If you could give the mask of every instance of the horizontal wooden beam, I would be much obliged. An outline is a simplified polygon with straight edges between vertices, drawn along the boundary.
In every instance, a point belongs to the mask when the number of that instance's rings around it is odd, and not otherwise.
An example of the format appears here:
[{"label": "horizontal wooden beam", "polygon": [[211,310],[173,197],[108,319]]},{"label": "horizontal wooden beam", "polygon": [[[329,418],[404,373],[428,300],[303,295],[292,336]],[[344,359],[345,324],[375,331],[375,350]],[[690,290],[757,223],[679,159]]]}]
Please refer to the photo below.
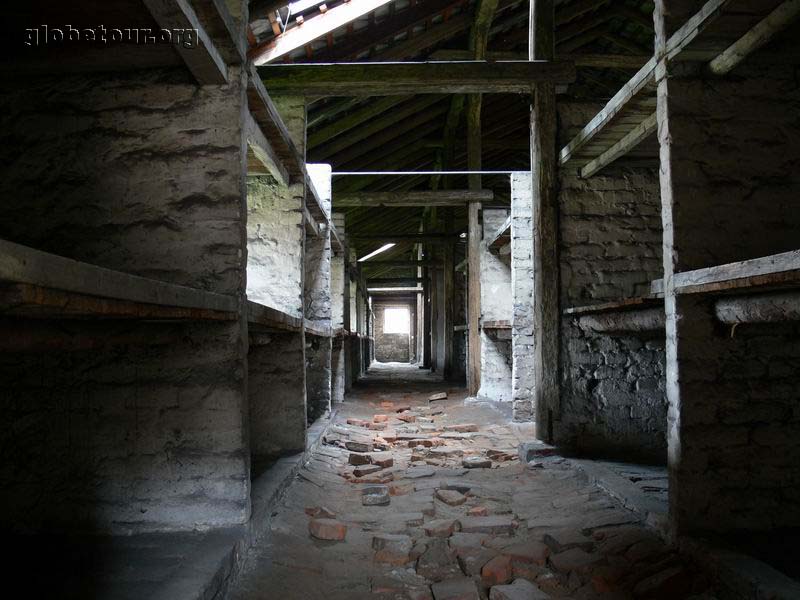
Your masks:
[{"label": "horizontal wooden beam", "polygon": [[[645,55],[611,54],[579,54],[560,54],[556,57],[560,60],[571,61],[577,67],[616,68],[627,69],[639,69],[651,56]],[[441,61],[468,61],[473,60],[473,54],[468,50],[438,50],[430,55],[430,60]],[[488,61],[504,61],[527,60],[528,56],[527,52],[500,51],[490,51],[485,54]]]},{"label": "horizontal wooden beam", "polygon": [[426,278],[418,277],[379,277],[371,278],[367,276],[366,280],[368,285],[372,284],[377,285],[396,283],[407,283],[411,284],[424,282]]},{"label": "horizontal wooden beam", "polygon": [[407,94],[480,93],[529,93],[535,83],[572,83],[575,79],[575,67],[569,62],[525,61],[442,61],[438,62],[295,64],[260,66],[258,72],[272,93],[285,93],[318,96],[373,96]]},{"label": "horizontal wooden beam", "polygon": [[440,190],[438,191],[381,192],[359,192],[334,195],[333,202],[336,208],[347,207],[387,207],[446,206],[463,206],[469,202],[488,202],[493,200],[495,194],[490,190]]},{"label": "horizontal wooden beam", "polygon": [[391,2],[391,0],[359,0],[355,2],[346,2],[310,19],[306,22],[291,28],[275,38],[257,46],[250,51],[249,58],[257,65],[261,65],[277,59],[322,37]]},{"label": "horizontal wooden beam", "polygon": [[373,261],[371,260],[360,263],[362,268],[363,269],[372,267],[377,268],[390,268],[394,267],[411,268],[436,268],[442,265],[441,261],[428,259],[423,259],[419,260],[383,260]]},{"label": "horizontal wooden beam", "polygon": [[194,30],[196,39],[194,45],[179,43],[173,45],[198,83],[202,85],[222,85],[228,82],[227,65],[204,28],[191,4],[188,0],[143,0],[145,5],[161,29],[171,30]]},{"label": "horizontal wooden beam", "polygon": [[349,236],[351,241],[394,243],[408,242],[417,243],[444,243],[458,238],[458,235],[429,233],[421,234],[399,234],[391,232],[386,233],[353,235]]},{"label": "horizontal wooden beam", "polygon": [[155,280],[93,265],[37,250],[0,239],[0,281],[31,284],[37,286],[92,296],[167,306],[193,308],[233,312],[238,311],[238,301],[235,297]]},{"label": "horizontal wooden beam", "polygon": [[602,154],[585,165],[581,170],[581,177],[588,178],[626,154],[641,143],[645,139],[656,131],[657,127],[657,117],[655,111],[621,139]]}]

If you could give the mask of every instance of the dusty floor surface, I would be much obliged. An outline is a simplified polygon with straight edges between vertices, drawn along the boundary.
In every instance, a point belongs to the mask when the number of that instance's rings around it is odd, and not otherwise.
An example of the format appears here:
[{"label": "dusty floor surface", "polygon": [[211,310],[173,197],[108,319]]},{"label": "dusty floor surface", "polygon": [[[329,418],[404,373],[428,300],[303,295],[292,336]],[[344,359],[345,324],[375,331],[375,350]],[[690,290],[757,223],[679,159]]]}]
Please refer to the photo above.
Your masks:
[{"label": "dusty floor surface", "polygon": [[[642,525],[640,518],[588,483],[568,461],[558,456],[539,456],[528,466],[517,459],[518,443],[531,440],[530,433],[509,423],[507,416],[484,404],[465,404],[463,389],[449,389],[421,369],[377,366],[340,407],[323,440],[287,492],[262,543],[252,550],[231,596],[233,600],[292,599],[441,599],[640,598],[711,598],[705,578],[667,548],[658,536]],[[389,505],[364,506],[361,490],[383,484],[389,493]],[[464,468],[464,460],[471,458],[490,467]],[[448,399],[428,401],[430,394],[448,391]],[[311,532],[320,537],[345,536],[341,541],[317,539]]]}]

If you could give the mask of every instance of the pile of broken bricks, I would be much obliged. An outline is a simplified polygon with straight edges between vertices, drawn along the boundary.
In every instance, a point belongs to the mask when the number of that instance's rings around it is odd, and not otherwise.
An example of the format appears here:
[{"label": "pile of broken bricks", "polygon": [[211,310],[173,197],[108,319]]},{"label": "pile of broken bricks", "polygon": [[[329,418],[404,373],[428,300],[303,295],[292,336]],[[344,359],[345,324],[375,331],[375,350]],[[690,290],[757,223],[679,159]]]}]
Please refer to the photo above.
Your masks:
[{"label": "pile of broken bricks", "polygon": [[393,412],[374,415],[371,421],[348,417],[346,426],[331,425],[323,438],[324,443],[341,447],[349,451],[349,468],[340,473],[342,477],[354,484],[387,484],[395,479],[394,462],[388,450],[400,447],[412,449],[410,460],[414,465],[451,466],[459,464],[464,468],[491,468],[497,463],[516,460],[516,454],[490,448],[481,455],[479,450],[465,450],[460,442],[469,439],[480,430],[475,423],[444,424],[444,409],[430,405],[431,401],[447,399],[447,393],[438,393],[429,397],[429,405],[413,407],[407,404],[396,405],[392,402],[382,402],[380,407]]}]

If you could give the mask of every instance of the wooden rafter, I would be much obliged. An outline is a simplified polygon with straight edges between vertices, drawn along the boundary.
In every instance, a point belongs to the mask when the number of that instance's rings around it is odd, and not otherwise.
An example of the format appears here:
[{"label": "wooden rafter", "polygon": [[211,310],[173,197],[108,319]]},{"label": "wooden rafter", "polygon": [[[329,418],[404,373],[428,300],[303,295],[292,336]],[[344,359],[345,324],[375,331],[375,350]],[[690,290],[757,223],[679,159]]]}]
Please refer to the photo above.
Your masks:
[{"label": "wooden rafter", "polygon": [[201,85],[210,84],[224,84],[228,82],[227,66],[225,61],[202,25],[194,9],[188,0],[143,0],[145,5],[161,28],[169,30],[194,30],[197,38],[196,47],[187,47],[183,44],[175,44],[174,46],[195,78]]}]

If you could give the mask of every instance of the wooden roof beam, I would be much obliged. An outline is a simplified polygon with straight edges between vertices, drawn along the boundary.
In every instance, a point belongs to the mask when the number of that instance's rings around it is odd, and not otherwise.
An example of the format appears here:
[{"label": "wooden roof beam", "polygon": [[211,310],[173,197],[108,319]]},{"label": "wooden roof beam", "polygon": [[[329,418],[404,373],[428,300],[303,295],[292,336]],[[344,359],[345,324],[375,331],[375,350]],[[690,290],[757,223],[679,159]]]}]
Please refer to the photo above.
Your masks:
[{"label": "wooden roof beam", "polygon": [[257,65],[262,65],[273,61],[326,35],[391,2],[391,0],[360,0],[356,2],[347,2],[339,5],[305,22],[286,31],[281,35],[267,42],[260,44],[250,51],[249,58]]},{"label": "wooden roof beam", "polygon": [[787,0],[774,9],[771,13],[751,29],[743,36],[713,60],[709,65],[710,72],[716,75],[724,75],[729,72],[752,53],[767,43],[776,35],[782,31],[792,23],[800,13],[800,0]]},{"label": "wooden roof beam", "polygon": [[[563,165],[610,123],[624,109],[628,102],[654,81],[657,62],[655,57],[651,57],[623,87],[611,99],[604,107],[560,152],[559,163]],[[682,50],[701,34],[703,30],[719,16],[724,8],[731,0],[708,0],[703,7],[669,38],[664,59],[671,60],[680,54]]]},{"label": "wooden roof beam", "polygon": [[196,38],[194,47],[187,47],[183,43],[173,45],[194,77],[200,85],[222,85],[228,82],[227,64],[213,42],[210,36],[201,23],[196,12],[188,0],[143,0],[144,4],[160,27],[169,30],[194,30]]},{"label": "wooden roof beam", "polygon": [[272,92],[321,96],[369,96],[413,94],[478,93],[529,93],[535,83],[572,83],[575,79],[575,67],[569,62],[529,61],[506,61],[492,62],[480,60],[469,62],[340,63],[330,64],[286,64],[261,67],[257,70]]}]

